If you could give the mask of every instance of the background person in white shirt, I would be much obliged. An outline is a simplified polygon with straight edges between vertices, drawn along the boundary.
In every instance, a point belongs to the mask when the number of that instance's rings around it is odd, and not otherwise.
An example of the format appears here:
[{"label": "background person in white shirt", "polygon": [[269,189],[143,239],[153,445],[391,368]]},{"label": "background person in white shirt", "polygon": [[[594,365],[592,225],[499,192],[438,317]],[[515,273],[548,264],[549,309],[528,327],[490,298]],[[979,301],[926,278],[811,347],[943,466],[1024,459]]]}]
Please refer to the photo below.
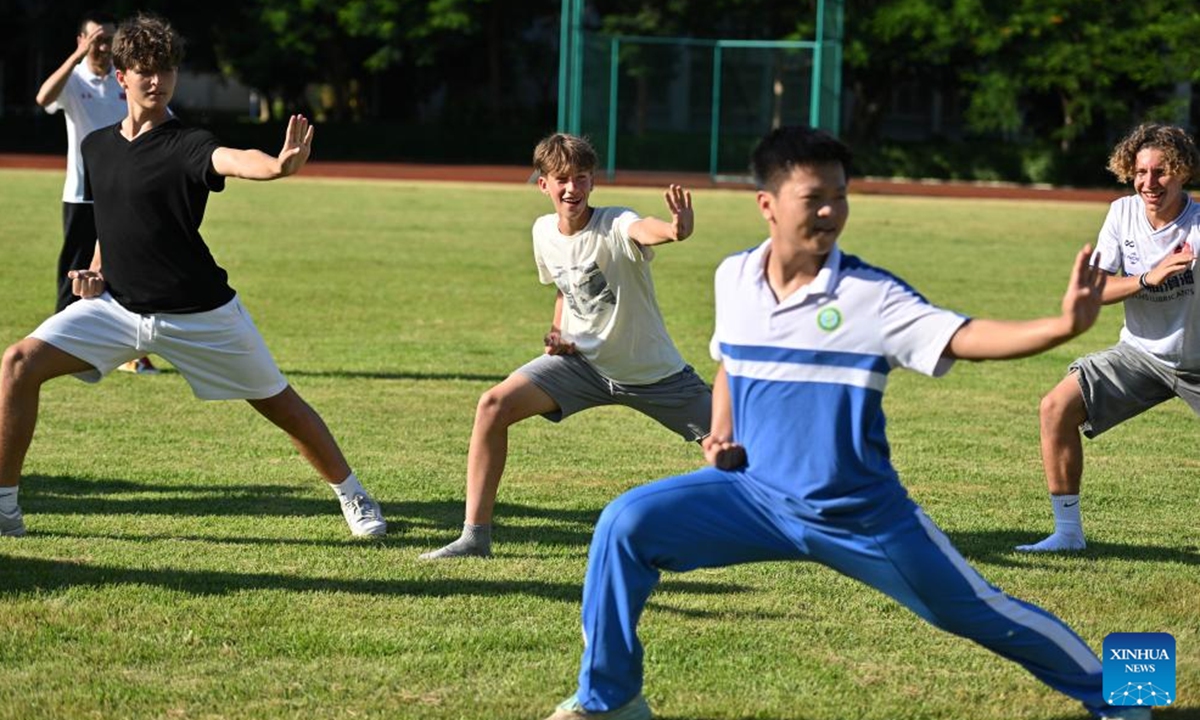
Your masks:
[{"label": "background person in white shirt", "polygon": [[1125,320],[1117,345],[1074,361],[1066,377],[1045,396],[1040,404],[1041,452],[1055,520],[1055,533],[1035,544],[1018,546],[1016,550],[1034,552],[1072,551],[1085,549],[1079,504],[1083,462],[1082,434],[1091,438],[1173,397],[1180,397],[1200,415],[1200,335],[1187,329],[1196,324],[1198,307],[1194,262],[1200,243],[1200,208],[1183,189],[1200,171],[1200,151],[1184,129],[1155,123],[1138,126],[1115,146],[1107,167],[1120,181],[1131,183],[1135,194],[1113,201],[1097,242],[1101,269],[1111,275],[1102,298],[1105,304],[1124,302]]},{"label": "background person in white shirt", "polygon": [[[84,171],[80,150],[83,139],[93,131],[119,123],[127,114],[126,96],[116,79],[112,61],[112,40],[116,31],[115,18],[107,13],[89,10],[81,19],[74,52],[42,83],[35,101],[49,113],[64,112],[68,144],[66,176],[63,193],[63,244],[57,266],[57,290],[55,312],[59,312],[79,298],[73,294],[69,271],[88,268],[94,253],[97,237],[92,202],[84,198]],[[147,356],[125,364],[121,369],[132,372],[153,373],[155,369]]]}]

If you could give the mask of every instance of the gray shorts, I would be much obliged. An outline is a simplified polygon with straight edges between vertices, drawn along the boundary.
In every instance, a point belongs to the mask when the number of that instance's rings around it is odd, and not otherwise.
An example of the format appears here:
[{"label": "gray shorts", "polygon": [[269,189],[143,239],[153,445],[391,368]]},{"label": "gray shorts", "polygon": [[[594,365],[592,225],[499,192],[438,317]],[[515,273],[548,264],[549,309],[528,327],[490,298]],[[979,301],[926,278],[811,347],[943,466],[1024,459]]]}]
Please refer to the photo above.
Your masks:
[{"label": "gray shorts", "polygon": [[1123,342],[1107,349],[1087,355],[1071,364],[1069,371],[1075,374],[1081,388],[1088,419],[1080,426],[1084,436],[1092,438],[1145,411],[1174,397],[1179,397],[1200,415],[1200,372],[1174,369],[1159,362],[1144,352]]},{"label": "gray shorts", "polygon": [[625,385],[611,381],[601,375],[587,362],[577,355],[544,355],[516,369],[552,398],[559,407],[558,411],[542,415],[555,423],[573,414],[594,407],[609,405],[622,405],[643,413],[689,441],[698,441],[709,434],[712,396],[710,388],[698,377],[690,366],[673,375],[648,385]]}]

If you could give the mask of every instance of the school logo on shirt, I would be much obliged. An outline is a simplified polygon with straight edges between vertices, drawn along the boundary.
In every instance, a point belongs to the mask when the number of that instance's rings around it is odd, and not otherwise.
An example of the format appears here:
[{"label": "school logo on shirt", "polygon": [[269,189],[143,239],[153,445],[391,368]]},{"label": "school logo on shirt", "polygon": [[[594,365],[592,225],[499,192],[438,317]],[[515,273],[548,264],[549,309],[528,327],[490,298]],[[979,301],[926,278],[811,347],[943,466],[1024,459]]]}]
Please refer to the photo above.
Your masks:
[{"label": "school logo on shirt", "polygon": [[827,332],[831,332],[837,329],[842,323],[842,315],[836,307],[829,306],[822,309],[817,315],[817,321],[818,327]]},{"label": "school logo on shirt", "polygon": [[1103,640],[1103,695],[1107,704],[1114,706],[1148,706],[1173,704],[1175,700],[1176,676],[1175,639],[1168,633],[1111,633]]}]

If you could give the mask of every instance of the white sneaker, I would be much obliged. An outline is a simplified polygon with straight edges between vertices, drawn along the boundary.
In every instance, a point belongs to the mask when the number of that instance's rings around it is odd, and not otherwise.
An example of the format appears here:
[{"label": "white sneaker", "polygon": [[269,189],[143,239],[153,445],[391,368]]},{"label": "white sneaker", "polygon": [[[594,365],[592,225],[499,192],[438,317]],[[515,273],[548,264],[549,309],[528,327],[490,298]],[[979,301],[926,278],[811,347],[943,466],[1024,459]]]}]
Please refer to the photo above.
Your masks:
[{"label": "white sneaker", "polygon": [[13,513],[9,514],[0,512],[0,537],[20,537],[26,535],[26,530],[22,513],[19,507]]},{"label": "white sneaker", "polygon": [[341,507],[344,517],[354,536],[382,536],[386,534],[387,524],[376,502],[368,495],[361,493],[341,500]]},{"label": "white sneaker", "polygon": [[1056,532],[1039,542],[1034,544],[1016,546],[1015,550],[1022,552],[1071,552],[1080,551],[1086,549],[1086,543],[1082,535],[1060,533]]}]

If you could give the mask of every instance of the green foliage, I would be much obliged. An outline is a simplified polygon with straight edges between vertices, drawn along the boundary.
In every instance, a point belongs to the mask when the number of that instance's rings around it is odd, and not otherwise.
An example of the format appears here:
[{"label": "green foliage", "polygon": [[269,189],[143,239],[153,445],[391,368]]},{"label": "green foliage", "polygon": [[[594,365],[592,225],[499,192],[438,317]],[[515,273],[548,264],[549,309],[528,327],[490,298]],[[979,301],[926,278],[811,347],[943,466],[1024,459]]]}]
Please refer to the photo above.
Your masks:
[{"label": "green foliage", "polygon": [[966,99],[965,119],[974,132],[1052,138],[1066,150],[1098,127],[1115,126],[1118,131],[1144,117],[1165,115],[1168,109],[1187,112],[1171,96],[1177,83],[1194,79],[1200,56],[1194,37],[1200,22],[1200,11],[1165,0],[1131,3],[1084,0],[1020,0],[1016,2],[973,0],[897,0],[885,3],[850,0],[847,4],[847,60],[851,84],[858,83],[866,90],[880,91],[898,75],[897,61],[911,74],[961,89]]},{"label": "green foliage", "polygon": [[[529,225],[549,204],[530,186],[321,181],[299,177],[276,183],[233,182],[210,201],[204,234],[292,383],[323,416],[392,522],[392,535],[380,542],[351,541],[329,493],[279,432],[241,403],[196,401],[176,372],[149,378],[117,374],[94,386],[63,378],[46,385],[21,495],[31,535],[0,545],[0,720],[79,718],[381,718],[415,720],[540,718],[572,690],[580,654],[579,601],[590,531],[603,505],[626,488],[699,466],[699,453],[647,419],[623,409],[594,409],[557,425],[535,418],[513,427],[509,465],[499,497],[496,557],[486,562],[423,564],[416,555],[450,539],[461,521],[466,444],[478,395],[538,352],[554,291],[538,284],[529,249]],[[1063,616],[1095,649],[1110,631],[1169,631],[1177,638],[1180,705],[1163,716],[1192,717],[1200,679],[1195,599],[1200,592],[1193,414],[1173,401],[1089,443],[1084,508],[1090,545],[1079,557],[1029,557],[1009,549],[1048,533],[1052,523],[1038,461],[1036,403],[1074,357],[1114,341],[1121,311],[1111,308],[1091,333],[1042,357],[1007,363],[961,363],[941,381],[895,372],[886,402],[893,459],[914,496],[990,583]],[[828,569],[805,563],[770,563],[665,576],[643,617],[648,699],[663,718],[1051,719],[1082,717],[1077,705],[1043,687],[1017,666],[933,629],[899,606]],[[971,315],[1026,318],[1057,311],[1069,261],[1104,219],[1104,205],[851,196],[853,211],[842,247],[898,273],[934,301]],[[763,224],[749,192],[698,190],[696,235],[657,254],[654,280],[667,323],[684,356],[711,379],[712,271],[721,258],[760,241]],[[60,240],[59,173],[0,171],[0,340],[9,344],[29,332],[53,305],[52,270]],[[661,191],[599,187],[594,200],[661,214]]]}]

